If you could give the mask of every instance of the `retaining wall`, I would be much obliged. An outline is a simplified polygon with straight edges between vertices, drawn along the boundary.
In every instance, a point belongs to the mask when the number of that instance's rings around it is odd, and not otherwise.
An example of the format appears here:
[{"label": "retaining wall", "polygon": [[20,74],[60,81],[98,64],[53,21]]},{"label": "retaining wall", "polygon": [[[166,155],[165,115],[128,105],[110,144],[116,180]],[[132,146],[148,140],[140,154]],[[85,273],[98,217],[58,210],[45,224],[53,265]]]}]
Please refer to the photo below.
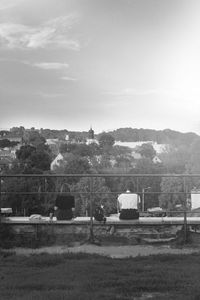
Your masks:
[{"label": "retaining wall", "polygon": [[[91,239],[91,230],[90,223],[88,222],[84,224],[75,224],[60,221],[56,223],[40,223],[40,222],[13,224],[15,223],[1,223],[0,226],[11,235],[16,246],[26,246],[31,247],[49,245],[59,245],[63,244],[68,245],[72,245],[76,243],[83,243],[90,239]],[[156,226],[133,224],[128,223],[124,224],[111,224],[107,223],[105,224],[98,222],[94,222],[92,231],[94,239],[100,241],[105,244],[137,244],[167,242],[174,240],[178,237],[182,229],[182,225],[156,225]]]}]

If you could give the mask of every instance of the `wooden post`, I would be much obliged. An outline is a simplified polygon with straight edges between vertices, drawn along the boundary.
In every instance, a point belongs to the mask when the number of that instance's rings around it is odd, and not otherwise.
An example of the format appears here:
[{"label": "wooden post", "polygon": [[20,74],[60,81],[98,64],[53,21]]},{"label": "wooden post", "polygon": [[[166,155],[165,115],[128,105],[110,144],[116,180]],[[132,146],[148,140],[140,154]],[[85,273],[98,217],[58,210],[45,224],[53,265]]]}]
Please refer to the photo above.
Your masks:
[{"label": "wooden post", "polygon": [[187,198],[187,194],[186,187],[185,176],[184,178],[184,194],[185,192],[184,197],[184,244],[187,243],[188,236],[187,219],[187,202],[186,204],[187,199],[185,198]]},{"label": "wooden post", "polygon": [[90,177],[90,230],[89,241],[92,243],[94,243],[94,239],[93,226],[93,177]]},{"label": "wooden post", "polygon": [[138,177],[137,176],[136,186],[137,200],[137,205],[138,211],[142,210],[140,208],[140,200],[142,199],[139,199],[139,193],[138,195],[139,191],[139,187],[138,189],[139,184],[138,180],[139,181]]},{"label": "wooden post", "polygon": [[0,223],[1,221],[1,210],[2,200],[1,202],[2,198],[1,196],[2,188],[1,182],[2,178],[0,175]]},{"label": "wooden post", "polygon": [[93,230],[93,199],[94,201],[93,197],[94,193],[93,195],[93,177],[91,177],[90,180],[90,233],[88,241],[89,243],[97,245],[101,245],[100,241],[99,240],[95,238]]},{"label": "wooden post", "polygon": [[184,214],[184,244],[187,243],[187,213],[185,209]]}]

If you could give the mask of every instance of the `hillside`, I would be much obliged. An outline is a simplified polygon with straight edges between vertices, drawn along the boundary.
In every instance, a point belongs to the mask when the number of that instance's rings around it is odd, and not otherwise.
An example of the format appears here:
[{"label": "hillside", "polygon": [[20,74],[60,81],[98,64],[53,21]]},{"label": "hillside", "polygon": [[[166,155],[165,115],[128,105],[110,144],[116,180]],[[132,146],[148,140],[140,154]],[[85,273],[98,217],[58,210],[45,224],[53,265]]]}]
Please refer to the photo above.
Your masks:
[{"label": "hillside", "polygon": [[191,132],[187,133],[183,133],[176,131],[168,129],[162,130],[144,129],[140,128],[141,129],[131,128],[120,128],[113,131],[109,131],[108,133],[112,135],[114,137],[116,141],[127,142],[148,141],[153,141],[158,143],[159,144],[170,144],[174,146],[187,145],[193,143],[196,139],[200,138],[200,136],[196,134]]},{"label": "hillside", "polygon": [[[177,147],[184,145],[191,145],[195,140],[200,138],[200,136],[193,132],[183,133],[169,129],[161,130],[147,129],[139,128],[141,129],[126,127],[128,128],[121,128],[111,131],[106,132],[110,134],[114,137],[115,141],[124,142],[131,142],[150,141],[154,142],[158,144],[168,144]],[[59,139],[64,140],[67,134],[71,140],[72,139],[79,141],[85,141],[88,137],[88,131],[68,131],[67,129],[61,130],[43,129],[39,129],[41,130],[35,129],[46,139]],[[1,139],[22,137],[24,134],[24,132],[30,132],[30,129],[26,129],[22,127],[15,127],[10,129],[10,131],[0,131],[0,137]],[[101,134],[100,132],[99,134],[95,134],[95,138],[98,139]]]}]

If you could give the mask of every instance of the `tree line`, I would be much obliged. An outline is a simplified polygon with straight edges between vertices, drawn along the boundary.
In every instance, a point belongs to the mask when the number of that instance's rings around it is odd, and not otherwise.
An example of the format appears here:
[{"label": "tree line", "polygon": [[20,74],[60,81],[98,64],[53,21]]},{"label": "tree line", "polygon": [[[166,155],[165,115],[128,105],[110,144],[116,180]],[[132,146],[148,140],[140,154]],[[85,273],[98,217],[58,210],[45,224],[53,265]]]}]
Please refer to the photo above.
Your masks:
[{"label": "tree line", "polygon": [[[194,187],[200,188],[200,182],[198,178],[193,179],[189,179],[185,183],[181,178],[167,177],[162,177],[162,174],[195,174],[200,173],[200,139],[197,137],[191,144],[183,145],[176,147],[172,145],[163,153],[159,155],[161,162],[157,163],[152,162],[156,153],[152,145],[147,143],[135,149],[142,157],[139,159],[135,159],[130,148],[115,145],[115,139],[113,135],[105,132],[98,136],[98,144],[92,143],[88,145],[83,143],[70,143],[64,140],[60,145],[60,151],[64,158],[61,164],[53,171],[50,170],[51,163],[54,158],[54,154],[46,143],[44,136],[37,131],[32,130],[26,136],[26,142],[16,153],[16,158],[11,169],[2,170],[4,174],[106,174],[128,174],[132,175],[143,174],[160,174],[160,176],[154,177],[141,177],[138,179],[134,177],[98,177],[94,178],[93,187],[95,194],[93,194],[94,205],[103,204],[107,214],[116,212],[116,199],[117,195],[128,187],[132,192],[138,192],[142,198],[142,190],[150,187],[149,193],[145,195],[145,209],[156,206],[160,206],[165,209],[173,210],[181,205],[185,205],[186,198],[189,194],[190,190]],[[56,194],[60,192],[66,184],[70,186],[71,191],[75,194],[76,200],[76,215],[87,215],[89,208],[89,199],[90,181],[87,177],[65,178],[48,178],[40,180],[37,178],[22,178],[3,178],[2,189],[4,193],[2,198],[4,207],[11,206],[16,214],[39,212],[43,214],[48,214],[48,209],[53,205]],[[184,192],[186,183],[188,194],[180,194]]]}]

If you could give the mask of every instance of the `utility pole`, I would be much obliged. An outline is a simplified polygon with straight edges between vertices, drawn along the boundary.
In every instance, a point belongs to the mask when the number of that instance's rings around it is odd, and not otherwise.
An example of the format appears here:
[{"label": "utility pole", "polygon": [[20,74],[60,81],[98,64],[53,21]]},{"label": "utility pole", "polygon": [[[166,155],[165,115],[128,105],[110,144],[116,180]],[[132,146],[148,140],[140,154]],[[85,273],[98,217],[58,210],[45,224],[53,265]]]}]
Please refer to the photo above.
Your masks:
[{"label": "utility pole", "polygon": [[151,187],[146,187],[148,188],[143,188],[142,191],[142,212],[144,212],[145,208],[145,191],[151,189]]}]

